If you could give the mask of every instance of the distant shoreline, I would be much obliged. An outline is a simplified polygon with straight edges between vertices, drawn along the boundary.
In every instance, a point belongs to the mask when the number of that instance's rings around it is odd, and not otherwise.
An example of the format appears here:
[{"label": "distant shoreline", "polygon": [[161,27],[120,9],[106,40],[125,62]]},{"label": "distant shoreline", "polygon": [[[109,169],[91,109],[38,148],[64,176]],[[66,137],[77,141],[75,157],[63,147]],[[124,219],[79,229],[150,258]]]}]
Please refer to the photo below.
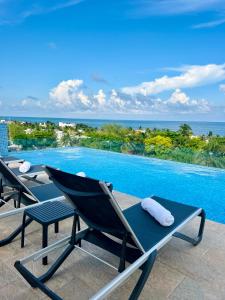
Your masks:
[{"label": "distant shoreline", "polygon": [[225,136],[225,122],[209,122],[203,121],[205,122],[197,121],[165,121],[159,120],[161,121],[145,120],[129,120],[95,119],[91,119],[69,118],[64,118],[42,117],[26,117],[4,116],[0,116],[0,119],[22,121],[34,123],[36,122],[38,123],[43,122],[50,121],[54,123],[64,122],[73,123],[81,123],[86,124],[93,127],[99,127],[105,124],[113,123],[119,124],[125,127],[131,127],[137,130],[141,126],[143,129],[148,128],[168,129],[173,130],[178,130],[180,125],[185,123],[189,124],[192,128],[194,134],[199,135],[204,134],[208,134],[210,130],[215,134],[222,135],[220,136]]}]

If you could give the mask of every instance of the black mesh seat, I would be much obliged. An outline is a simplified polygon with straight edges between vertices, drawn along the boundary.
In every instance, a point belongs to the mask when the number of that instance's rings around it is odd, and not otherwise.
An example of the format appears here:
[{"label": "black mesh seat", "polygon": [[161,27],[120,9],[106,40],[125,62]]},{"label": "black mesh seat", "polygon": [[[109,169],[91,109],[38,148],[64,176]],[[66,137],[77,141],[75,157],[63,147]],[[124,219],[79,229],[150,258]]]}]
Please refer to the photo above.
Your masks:
[{"label": "black mesh seat", "polygon": [[35,198],[39,200],[39,202],[44,202],[50,199],[56,199],[62,197],[63,197],[63,193],[52,183],[46,183],[48,184],[44,184],[36,186],[30,188],[30,191]]},{"label": "black mesh seat", "polygon": [[35,174],[39,174],[44,172],[44,169],[42,165],[33,165],[29,168],[31,169],[25,173],[22,173],[20,172],[18,167],[12,168],[11,169],[12,172],[17,176],[19,176],[30,175],[30,176]]},{"label": "black mesh seat", "polygon": [[154,196],[153,197],[154,199],[163,206],[171,212],[174,217],[174,222],[171,226],[167,227],[162,226],[152,217],[145,211],[142,208],[140,203],[134,205],[127,209],[123,211],[124,216],[130,225],[145,251],[147,251],[160,242],[164,238],[179,227],[186,219],[198,211],[199,211],[199,208],[187,205],[169,200]]}]

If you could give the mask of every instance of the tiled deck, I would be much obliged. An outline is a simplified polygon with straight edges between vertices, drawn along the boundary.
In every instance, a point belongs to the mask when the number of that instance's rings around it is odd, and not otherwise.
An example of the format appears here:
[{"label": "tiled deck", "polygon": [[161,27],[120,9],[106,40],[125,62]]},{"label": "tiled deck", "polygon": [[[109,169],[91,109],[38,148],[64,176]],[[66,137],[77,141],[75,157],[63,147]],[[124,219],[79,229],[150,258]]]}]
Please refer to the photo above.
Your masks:
[{"label": "tiled deck", "polygon": [[[206,224],[204,239],[199,246],[194,247],[183,241],[174,238],[164,247],[160,251],[152,272],[150,277],[141,295],[140,299],[152,299],[156,300],[167,299],[181,300],[186,299],[198,300],[205,299],[225,299],[225,226],[208,220]],[[54,277],[48,282],[48,286],[58,293],[64,299],[86,299],[102,287],[116,275],[116,271],[108,267],[78,250],[73,252]],[[41,227],[36,223],[32,223],[27,230],[25,249],[20,249],[20,236],[11,244],[4,247],[0,248],[0,299],[32,300],[41,299],[46,299],[46,296],[38,290],[32,289],[19,275],[13,265],[16,260],[30,254],[41,247]],[[127,299],[132,288],[139,274],[138,270],[124,285],[111,294],[110,299]],[[0,226],[1,238],[12,230],[21,220],[21,214],[13,217],[0,220]],[[70,234],[71,226],[71,219],[60,223],[60,234],[53,233],[53,225],[50,229],[50,242],[54,241]],[[117,266],[118,259],[113,256],[83,242],[83,246],[96,253],[102,258]],[[138,201],[133,197],[115,192],[116,197],[122,209]],[[196,219],[186,227],[185,231],[191,233],[196,233],[198,223]],[[47,267],[41,266],[41,260],[30,265],[37,274]],[[52,262],[57,253],[49,256],[49,262]]]}]

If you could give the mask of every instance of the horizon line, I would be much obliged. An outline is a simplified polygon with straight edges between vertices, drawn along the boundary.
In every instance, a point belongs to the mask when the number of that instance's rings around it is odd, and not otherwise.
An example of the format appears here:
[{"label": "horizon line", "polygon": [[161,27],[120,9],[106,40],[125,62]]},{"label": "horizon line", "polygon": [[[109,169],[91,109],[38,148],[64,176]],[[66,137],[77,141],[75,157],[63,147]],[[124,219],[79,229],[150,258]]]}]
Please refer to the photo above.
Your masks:
[{"label": "horizon line", "polygon": [[204,123],[225,123],[225,121],[209,121],[203,120],[205,121],[193,120],[164,120],[160,119],[156,120],[152,119],[128,119],[102,118],[92,118],[84,117],[86,118],[74,117],[62,117],[44,116],[20,116],[4,115],[0,115],[0,118],[31,118],[42,119],[40,118],[48,119],[46,118],[53,119],[59,119],[78,120],[84,120],[108,121],[124,121],[148,122],[185,122]]}]

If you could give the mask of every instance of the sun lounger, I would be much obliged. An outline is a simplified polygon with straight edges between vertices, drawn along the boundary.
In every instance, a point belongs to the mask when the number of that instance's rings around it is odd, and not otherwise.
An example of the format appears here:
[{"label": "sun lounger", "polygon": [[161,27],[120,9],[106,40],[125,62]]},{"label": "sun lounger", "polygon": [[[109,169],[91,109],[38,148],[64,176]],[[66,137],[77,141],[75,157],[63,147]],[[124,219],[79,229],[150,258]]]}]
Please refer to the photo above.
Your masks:
[{"label": "sun lounger", "polygon": [[24,173],[20,172],[18,167],[12,168],[11,167],[11,171],[17,176],[19,176],[23,177],[25,175],[33,176],[39,174],[43,174],[44,171],[45,173],[45,171],[42,165],[33,165],[28,172]]},{"label": "sun lounger", "polygon": [[6,164],[17,163],[21,163],[25,160],[21,159],[17,158],[18,157],[10,156],[0,156],[0,159],[4,161]]},{"label": "sun lounger", "polygon": [[[150,273],[157,255],[157,251],[173,237],[180,238],[196,246],[201,241],[203,234],[205,219],[205,214],[203,209],[156,197],[154,199],[171,211],[175,219],[174,224],[169,227],[164,227],[159,224],[146,212],[141,207],[140,203],[132,206],[126,210],[122,211],[113,195],[109,190],[105,183],[89,178],[84,178],[57,170],[50,167],[45,167],[51,179],[67,198],[74,206],[77,214],[74,219],[74,225],[72,235],[21,260],[15,262],[15,266],[20,273],[28,282],[32,286],[41,290],[52,299],[62,299],[44,284],[50,279],[73,250],[76,249],[87,252],[77,245],[83,240],[87,241],[119,257],[119,262],[117,268],[120,274],[116,277],[91,298],[93,300],[104,299],[111,292],[122,284],[138,268],[142,270],[140,277],[129,298],[133,300],[138,298]],[[26,268],[25,264],[38,257],[46,256],[49,253],[65,245],[68,245],[63,252],[43,276],[37,277]],[[196,239],[192,238],[179,232],[187,223],[197,216],[200,216],[200,225]],[[77,229],[77,215],[87,224],[88,228],[78,232]],[[126,260],[130,264],[126,269]],[[96,258],[102,262],[102,259]],[[118,238],[121,242],[117,242]]]},{"label": "sun lounger", "polygon": [[[52,183],[42,184],[37,186],[29,187],[22,181],[21,181],[19,176],[18,176],[6,165],[4,161],[0,160],[0,172],[2,175],[3,179],[0,180],[0,199],[1,197],[0,207],[7,203],[13,199],[14,201],[14,205],[16,209],[11,209],[7,211],[0,213],[0,219],[14,215],[20,213],[24,211],[28,205],[36,206],[40,205],[44,202],[49,201],[63,200],[64,196],[62,192]],[[5,239],[0,241],[0,246],[10,243],[21,231],[21,225],[9,236]],[[25,204],[21,207],[21,203]]]},{"label": "sun lounger", "polygon": [[29,171],[25,173],[21,173],[18,167],[10,168],[13,173],[17,176],[23,178],[27,180],[33,181],[38,183],[42,183],[41,181],[37,180],[37,177],[42,174],[46,172],[45,171],[42,165],[32,165]]},{"label": "sun lounger", "polygon": [[[28,180],[33,181],[38,183],[42,183],[42,182],[37,180],[38,175],[40,175],[44,173],[44,170],[42,165],[31,165],[31,167],[29,171],[25,173],[20,172],[19,167],[17,166],[11,166],[10,168],[15,175],[25,179]],[[7,156],[3,157],[0,157],[0,161],[1,159],[5,164],[9,166],[9,165],[19,163],[23,163],[24,161],[23,159],[19,159],[15,157],[11,156]]]}]

